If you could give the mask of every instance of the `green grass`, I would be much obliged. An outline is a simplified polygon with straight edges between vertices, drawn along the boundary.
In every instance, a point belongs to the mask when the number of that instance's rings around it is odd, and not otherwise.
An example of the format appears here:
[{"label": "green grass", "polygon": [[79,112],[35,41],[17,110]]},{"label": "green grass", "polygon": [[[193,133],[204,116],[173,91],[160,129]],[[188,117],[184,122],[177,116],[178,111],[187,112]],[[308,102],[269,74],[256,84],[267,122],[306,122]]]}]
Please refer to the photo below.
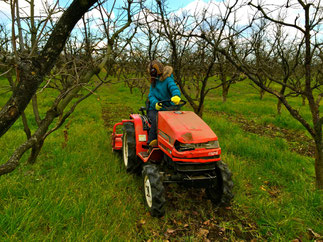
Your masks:
[{"label": "green grass", "polygon": [[[96,240],[120,238],[122,241],[134,236],[133,228],[128,231],[128,225],[135,222],[136,218],[135,214],[140,204],[141,193],[136,192],[139,186],[128,186],[133,183],[133,178],[125,174],[121,169],[119,158],[111,153],[109,136],[104,127],[100,112],[101,108],[100,103],[94,98],[88,100],[78,109],[83,111],[72,118],[71,127],[68,131],[69,137],[66,148],[62,149],[63,139],[63,129],[49,137],[35,166],[22,166],[12,174],[0,177],[0,238],[7,240],[23,240],[27,241],[34,240],[85,240],[89,238]],[[133,200],[131,210],[121,202],[128,200],[130,195]]]},{"label": "green grass", "polygon": [[[270,94],[266,93],[262,101],[260,100],[260,96],[253,87],[252,87],[246,82],[241,82],[233,85],[230,90],[228,98],[226,103],[222,103],[221,92],[220,88],[212,92],[208,99],[206,101],[206,109],[212,111],[221,111],[229,114],[236,115],[240,114],[249,119],[254,120],[261,124],[266,124],[271,123],[279,127],[297,130],[304,130],[304,127],[296,120],[292,117],[282,104],[282,114],[277,116],[277,98]],[[301,98],[290,98],[289,101],[292,106],[297,109],[307,122],[309,122],[312,126],[312,120],[310,111],[307,105],[303,107]],[[320,109],[321,113],[323,110],[322,105]]]},{"label": "green grass", "polygon": [[272,139],[251,134],[246,134],[236,125],[228,124],[226,120],[222,118],[213,121],[212,117],[206,116],[205,119],[217,133],[220,139],[220,144],[224,151],[223,158],[229,165],[233,171],[236,188],[235,204],[239,206],[245,206],[251,215],[257,222],[262,233],[275,240],[290,240],[294,239],[298,236],[304,236],[306,228],[312,228],[317,231],[322,231],[323,206],[320,200],[323,194],[314,190],[314,164],[312,159],[290,152],[285,142],[280,139]]},{"label": "green grass", "polygon": [[[214,208],[206,198],[203,191],[175,186],[166,187],[167,213],[162,219],[152,218],[144,207],[142,192],[141,178],[128,174],[124,171],[120,156],[111,152],[110,139],[111,127],[105,128],[101,113],[103,109],[112,113],[109,117],[111,123],[127,118],[130,111],[135,112],[144,104],[137,89],[132,95],[123,84],[112,86],[106,85],[98,93],[81,103],[69,120],[68,140],[64,149],[64,126],[48,138],[36,164],[32,166],[26,165],[27,154],[23,158],[19,167],[13,173],[0,177],[0,241],[10,241],[53,240],[58,241],[107,240],[119,241],[138,240],[185,240],[202,241],[204,236],[199,233],[202,228],[216,234],[218,241],[226,238],[231,241],[256,239],[261,240],[286,241],[298,238],[306,241],[312,239],[308,234],[308,228],[322,235],[323,209],[322,201],[323,193],[315,190],[314,181],[314,159],[291,152],[286,141],[280,138],[270,138],[248,133],[221,115],[214,116],[214,111],[220,111],[232,115],[241,115],[260,124],[272,123],[280,127],[298,130],[304,130],[296,121],[290,118],[284,109],[281,118],[275,115],[276,100],[268,95],[261,102],[256,92],[244,82],[232,87],[227,103],[223,104],[218,89],[207,98],[204,119],[217,134],[222,148],[222,156],[233,172],[235,198],[232,207],[224,211]],[[0,162],[4,163],[13,151],[25,138],[19,119],[10,131],[0,139]],[[42,116],[46,108],[52,101],[49,90],[41,106]],[[32,110],[30,106],[26,111],[30,123],[35,130],[35,124],[31,115]],[[300,107],[306,118],[310,117],[308,108]],[[7,97],[0,97],[1,106]],[[291,100],[296,104],[301,101]],[[219,229],[224,232],[220,236]]]}]

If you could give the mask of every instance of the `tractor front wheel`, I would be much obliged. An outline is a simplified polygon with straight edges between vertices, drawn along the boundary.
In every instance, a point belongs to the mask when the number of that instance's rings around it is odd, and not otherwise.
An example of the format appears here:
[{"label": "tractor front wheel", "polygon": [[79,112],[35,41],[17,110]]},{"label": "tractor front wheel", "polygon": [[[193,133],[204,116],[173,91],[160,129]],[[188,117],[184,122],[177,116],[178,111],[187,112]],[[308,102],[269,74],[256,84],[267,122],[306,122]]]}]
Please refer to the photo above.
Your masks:
[{"label": "tractor front wheel", "polygon": [[148,164],[144,166],[142,174],[143,174],[144,195],[145,203],[147,206],[152,216],[156,217],[160,217],[164,215],[165,213],[165,209],[164,204],[165,206],[164,187],[162,182],[162,178],[156,165],[150,164]]},{"label": "tractor front wheel", "polygon": [[216,174],[217,178],[206,188],[206,192],[208,196],[214,205],[219,206],[228,206],[233,198],[233,194],[232,191],[233,187],[232,174],[227,165],[220,161],[217,163]]},{"label": "tractor front wheel", "polygon": [[134,124],[129,122],[130,123],[124,123],[124,125],[122,141],[123,153],[122,151],[124,164],[127,172],[132,173],[140,173],[141,164],[137,157],[136,152],[136,142]]}]

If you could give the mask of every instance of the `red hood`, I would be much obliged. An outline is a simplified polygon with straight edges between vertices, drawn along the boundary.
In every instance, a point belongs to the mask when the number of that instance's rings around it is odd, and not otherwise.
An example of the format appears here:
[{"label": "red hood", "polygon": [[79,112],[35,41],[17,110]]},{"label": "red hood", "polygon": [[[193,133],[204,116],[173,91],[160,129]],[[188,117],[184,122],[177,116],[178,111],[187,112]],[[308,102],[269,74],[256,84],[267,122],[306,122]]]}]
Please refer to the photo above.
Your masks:
[{"label": "red hood", "polygon": [[197,115],[193,112],[189,111],[159,111],[158,114],[158,130],[163,132],[169,137],[170,143],[174,143],[176,139],[177,140],[182,143],[202,143],[214,140],[217,140],[217,137],[210,127]]}]

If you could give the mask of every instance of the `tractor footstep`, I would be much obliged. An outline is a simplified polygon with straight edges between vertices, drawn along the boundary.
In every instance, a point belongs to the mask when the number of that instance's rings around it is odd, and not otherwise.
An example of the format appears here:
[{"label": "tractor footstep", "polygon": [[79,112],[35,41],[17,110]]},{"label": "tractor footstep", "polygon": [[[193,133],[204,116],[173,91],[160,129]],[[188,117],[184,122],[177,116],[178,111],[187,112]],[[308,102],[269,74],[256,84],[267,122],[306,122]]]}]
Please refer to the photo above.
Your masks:
[{"label": "tractor footstep", "polygon": [[141,152],[138,154],[144,158],[147,158],[149,155],[149,153],[147,152]]}]

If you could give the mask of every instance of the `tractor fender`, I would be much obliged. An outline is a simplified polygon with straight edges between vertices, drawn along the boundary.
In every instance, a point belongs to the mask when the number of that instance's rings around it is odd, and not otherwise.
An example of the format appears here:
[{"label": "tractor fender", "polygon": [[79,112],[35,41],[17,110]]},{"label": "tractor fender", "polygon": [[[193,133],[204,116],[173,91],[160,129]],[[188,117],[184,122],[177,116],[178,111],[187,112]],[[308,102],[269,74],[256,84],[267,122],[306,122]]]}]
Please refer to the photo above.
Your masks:
[{"label": "tractor fender", "polygon": [[138,156],[138,153],[147,151],[147,149],[142,146],[147,146],[148,137],[148,133],[147,130],[144,130],[143,123],[142,119],[140,114],[131,114],[130,117],[131,118],[133,123],[134,123],[136,140],[136,153]]}]

